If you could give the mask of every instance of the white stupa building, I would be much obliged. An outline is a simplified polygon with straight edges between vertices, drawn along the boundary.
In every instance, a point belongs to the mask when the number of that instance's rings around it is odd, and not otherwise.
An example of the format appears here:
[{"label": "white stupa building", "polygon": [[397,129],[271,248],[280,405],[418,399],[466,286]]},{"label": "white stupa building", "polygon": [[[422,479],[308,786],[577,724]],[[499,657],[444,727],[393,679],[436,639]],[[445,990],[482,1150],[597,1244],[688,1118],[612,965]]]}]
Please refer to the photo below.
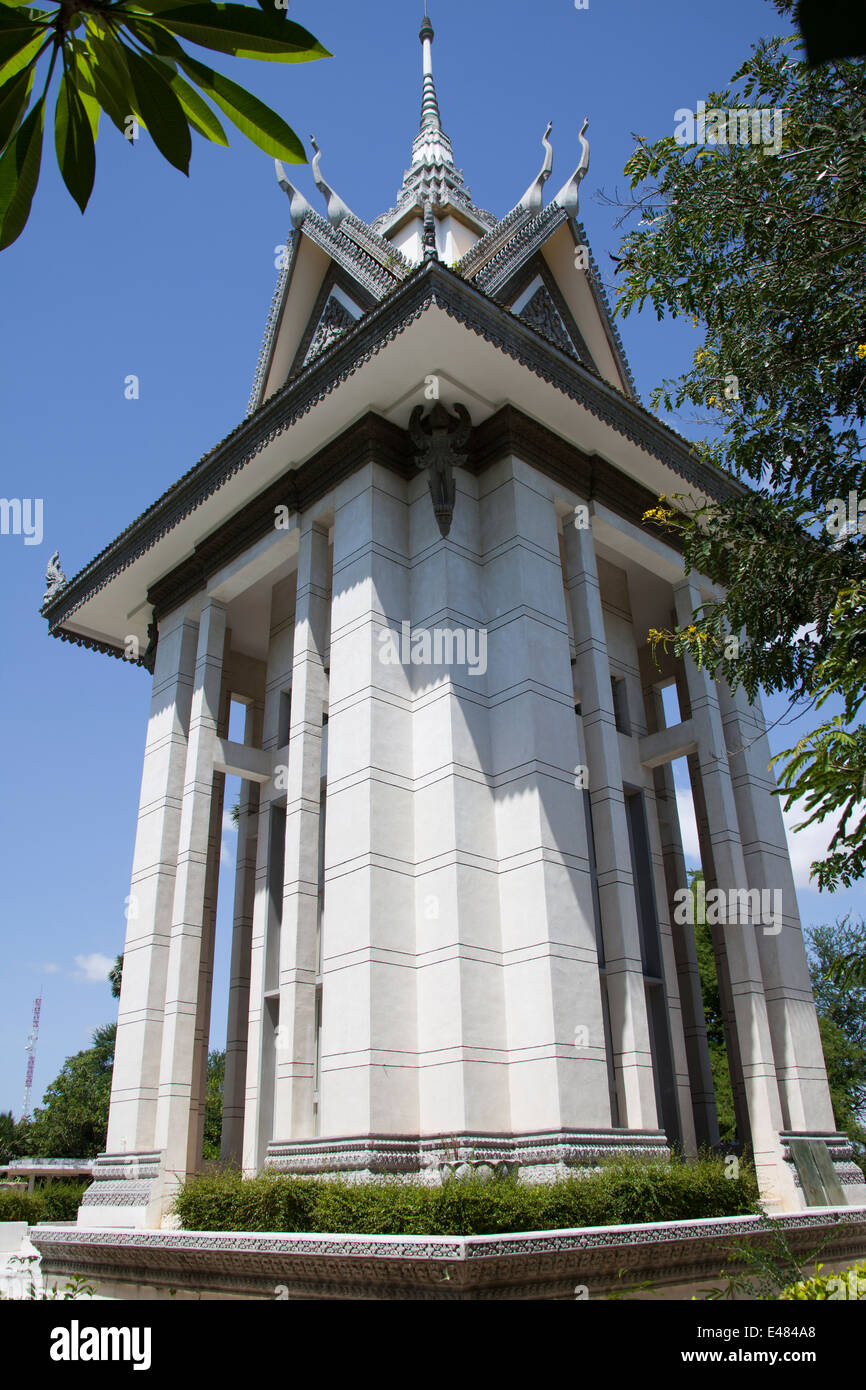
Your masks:
[{"label": "white stupa building", "polygon": [[[395,207],[369,224],[351,212],[312,162],[322,201],[315,208],[278,167],[293,227],[244,421],[71,580],[52,572],[43,611],[54,636],[121,658],[135,651],[153,679],[132,875],[108,1140],[78,1218],[86,1227],[159,1226],[182,1177],[200,1169],[214,953],[231,954],[222,1153],[252,1174],[269,1165],[290,1173],[415,1174],[434,1182],[448,1160],[510,1165],[523,1181],[541,1181],[614,1152],[696,1151],[719,1140],[693,927],[676,910],[687,882],[671,763],[688,758],[706,885],[749,910],[712,927],[740,1139],[751,1146],[768,1209],[865,1200],[866,1185],[834,1123],[786,842],[760,709],[688,662],[653,663],[646,633],[689,618],[712,591],[644,515],[661,494],[720,500],[739,488],[640,405],[579,216],[578,193],[589,159],[586,129],[570,133],[577,172],[550,198],[551,151],[523,198],[501,219],[475,206],[442,126],[432,70],[433,27],[424,19],[422,120]],[[242,778],[231,941],[215,933],[225,775]],[[228,737],[232,702],[244,707],[243,739]],[[680,716],[666,719],[663,687],[676,685]]]}]

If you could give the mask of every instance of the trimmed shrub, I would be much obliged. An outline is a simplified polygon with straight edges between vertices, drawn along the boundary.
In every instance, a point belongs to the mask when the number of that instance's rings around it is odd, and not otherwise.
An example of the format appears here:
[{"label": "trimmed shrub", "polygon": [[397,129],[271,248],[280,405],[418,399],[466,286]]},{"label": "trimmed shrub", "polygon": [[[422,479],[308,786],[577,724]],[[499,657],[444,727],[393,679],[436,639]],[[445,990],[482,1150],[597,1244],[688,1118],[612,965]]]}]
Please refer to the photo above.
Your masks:
[{"label": "trimmed shrub", "polygon": [[44,1205],[44,1215],[38,1219],[46,1221],[74,1221],[88,1183],[50,1181],[37,1193]]},{"label": "trimmed shrub", "polygon": [[716,1217],[754,1212],[758,1194],[753,1168],[742,1162],[738,1178],[727,1177],[724,1158],[706,1155],[698,1160],[663,1162],[630,1157],[605,1162],[598,1171],[585,1171],[549,1184],[530,1185],[511,1179],[450,1181],[441,1187],[425,1186],[413,1179],[393,1178],[367,1183],[290,1176],[269,1172],[246,1180],[236,1170],[189,1179],[177,1197],[173,1208],[186,1230],[431,1235],[491,1234]]},{"label": "trimmed shrub", "polygon": [[824,1276],[819,1273],[824,1265],[818,1265],[815,1277],[797,1282],[788,1286],[778,1295],[778,1299],[787,1301],[830,1300],[851,1300],[866,1301],[866,1261],[833,1274]]},{"label": "trimmed shrub", "polygon": [[41,1193],[29,1194],[23,1186],[21,1191],[0,1190],[0,1221],[17,1222],[25,1221],[32,1225],[44,1219],[44,1205]]},{"label": "trimmed shrub", "polygon": [[73,1182],[59,1182],[51,1181],[30,1194],[22,1187],[20,1191],[0,1190],[0,1221],[27,1221],[30,1226],[45,1221],[67,1221],[75,1219],[86,1185]]}]

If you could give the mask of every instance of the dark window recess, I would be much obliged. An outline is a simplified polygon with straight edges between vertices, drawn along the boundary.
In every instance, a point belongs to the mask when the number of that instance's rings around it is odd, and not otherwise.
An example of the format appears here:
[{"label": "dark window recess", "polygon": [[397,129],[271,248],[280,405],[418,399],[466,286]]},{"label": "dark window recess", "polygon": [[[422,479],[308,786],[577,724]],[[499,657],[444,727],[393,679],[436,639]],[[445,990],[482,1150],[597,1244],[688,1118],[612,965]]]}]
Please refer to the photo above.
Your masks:
[{"label": "dark window recess", "polygon": [[617,731],[625,735],[630,735],[631,731],[628,715],[625,680],[611,675],[611,686],[615,723]]},{"label": "dark window recess", "polygon": [[667,1010],[666,996],[663,984],[645,981],[645,989],[656,1101],[659,1121],[665,1132],[669,1145],[680,1146],[682,1139],[677,1102]]},{"label": "dark window recess", "polygon": [[652,866],[649,851],[648,834],[643,799],[640,793],[626,794],[625,799],[633,878],[637,910],[643,970],[645,975],[658,978],[662,975],[659,935],[654,899]]},{"label": "dark window recess", "polygon": [[599,971],[606,1060],[612,1127],[619,1127],[619,1108],[616,1087],[615,1067],[608,992],[605,971],[605,954],[593,824],[590,791],[583,789],[583,802],[586,826],[591,889]]},{"label": "dark window recess", "polygon": [[678,1144],[682,1141],[677,1103],[665,988],[663,983],[659,925],[656,910],[646,815],[643,795],[638,792],[625,794],[625,801],[643,969],[655,1091],[659,1120],[671,1144]]},{"label": "dark window recess", "polygon": [[278,734],[277,747],[282,748],[288,744],[290,735],[291,719],[291,690],[281,692],[280,698]]},{"label": "dark window recess", "polygon": [[575,713],[578,717],[582,717],[582,708],[580,703],[576,703],[574,707]]},{"label": "dark window recess", "polygon": [[270,810],[267,881],[268,895],[267,933],[265,967],[266,989],[273,990],[279,986],[279,941],[283,907],[285,855],[286,809],[280,806],[272,806]]},{"label": "dark window recess", "polygon": [[592,818],[590,792],[584,788],[583,793],[583,801],[586,825],[591,886],[598,960],[600,969],[605,969],[605,959],[602,927],[594,833]]},{"label": "dark window recess", "polygon": [[619,1104],[616,1087],[615,1068],[608,988],[606,975],[602,972],[600,976],[602,1011],[607,1069],[609,1097],[611,1110],[611,1123],[613,1128],[620,1128]]}]

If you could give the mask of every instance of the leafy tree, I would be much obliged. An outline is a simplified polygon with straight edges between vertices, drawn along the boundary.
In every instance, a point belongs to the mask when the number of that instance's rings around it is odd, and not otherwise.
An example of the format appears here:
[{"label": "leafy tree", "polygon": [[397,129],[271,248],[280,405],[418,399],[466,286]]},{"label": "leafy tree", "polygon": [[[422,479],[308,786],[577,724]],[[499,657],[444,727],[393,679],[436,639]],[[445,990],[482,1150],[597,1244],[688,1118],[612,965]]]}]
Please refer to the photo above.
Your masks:
[{"label": "leafy tree", "polygon": [[[726,91],[708,94],[707,113],[754,108],[783,114],[780,144],[682,144],[671,134],[651,143],[641,136],[627,167],[641,224],[625,236],[616,273],[623,276],[617,311],[626,314],[651,304],[659,318],[685,316],[704,330],[689,370],[656,388],[652,404],[673,411],[690,404],[713,433],[693,447],[707,463],[752,486],[726,503],[701,504],[690,496],[666,497],[650,516],[681,535],[687,568],[702,572],[726,591],[723,601],[702,607],[687,625],[649,635],[755,697],[761,687],[822,708],[834,696],[843,708],[782,756],[781,789],[788,807],[802,800],[807,824],[833,816],[836,828],[827,857],[811,867],[819,888],[846,887],[866,873],[866,728],[858,718],[866,693],[866,501],[856,494],[866,473],[866,64],[862,58],[809,68],[794,37],[760,40]],[[793,0],[776,0],[778,10],[789,14]]]},{"label": "leafy tree", "polygon": [[40,171],[49,89],[56,73],[58,78],[54,116],[54,141],[59,168],[67,188],[83,213],[90,197],[95,177],[95,145],[101,111],[129,141],[136,139],[139,125],[147,130],[163,157],[187,175],[194,131],[213,143],[229,144],[213,105],[265,153],[292,162],[306,162],[302,143],[282,118],[248,91],[187,53],[179,39],[232,56],[287,63],[303,62],[330,55],[308,31],[287,19],[284,6],[261,0],[259,8],[213,0],[144,0],[63,0],[50,8],[26,6],[19,0],[0,0],[0,250],[16,240],[27,222]]},{"label": "leafy tree", "polygon": [[27,1122],[20,1121],[16,1122],[12,1110],[0,1113],[0,1164],[5,1164],[14,1158],[23,1156],[27,1151],[22,1142],[27,1129]]},{"label": "leafy tree", "polygon": [[839,961],[853,955],[866,959],[866,920],[853,921],[848,917],[831,925],[818,926],[807,933],[810,956],[810,971],[836,1124],[850,1137],[861,1167],[866,1159],[866,982],[853,986],[842,978],[837,968]]},{"label": "leafy tree", "polygon": [[121,991],[123,963],[124,958],[123,954],[119,954],[116,958],[115,963],[108,975],[108,979],[111,985],[112,997],[119,999]]},{"label": "leafy tree", "polygon": [[45,1092],[42,1108],[36,1109],[27,1136],[27,1153],[34,1156],[87,1158],[96,1156],[105,1146],[114,1052],[116,1025],[112,1023],[94,1030],[93,1046],[67,1059],[56,1079]]},{"label": "leafy tree", "polygon": [[204,1159],[218,1159],[220,1155],[224,1083],[225,1075],[225,1051],[211,1050],[208,1057],[203,1153]]}]

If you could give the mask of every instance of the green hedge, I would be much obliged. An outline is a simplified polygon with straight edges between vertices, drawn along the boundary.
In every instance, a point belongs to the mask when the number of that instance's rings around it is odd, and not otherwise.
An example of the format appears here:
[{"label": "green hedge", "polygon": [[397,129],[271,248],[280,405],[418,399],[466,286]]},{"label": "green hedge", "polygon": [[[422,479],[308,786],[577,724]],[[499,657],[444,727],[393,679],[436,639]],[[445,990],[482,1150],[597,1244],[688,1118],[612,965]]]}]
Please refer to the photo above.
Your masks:
[{"label": "green hedge", "polygon": [[778,1295],[779,1300],[795,1301],[866,1300],[866,1261],[831,1275],[822,1276],[819,1271],[824,1267],[818,1264],[816,1276],[790,1285]]},{"label": "green hedge", "polygon": [[0,1221],[25,1221],[32,1226],[41,1221],[66,1221],[75,1219],[86,1185],[72,1182],[50,1182],[30,1195],[23,1187],[20,1192],[10,1189],[0,1190]]},{"label": "green hedge", "polygon": [[741,1163],[739,1178],[726,1178],[724,1158],[710,1157],[698,1161],[666,1163],[629,1158],[606,1163],[599,1171],[575,1176],[549,1184],[529,1185],[512,1180],[447,1182],[443,1187],[426,1187],[413,1180],[395,1178],[353,1185],[344,1181],[293,1177],[267,1172],[254,1179],[243,1179],[236,1170],[189,1179],[177,1197],[173,1208],[186,1230],[443,1235],[489,1234],[714,1217],[754,1212],[758,1195],[753,1169]]}]

